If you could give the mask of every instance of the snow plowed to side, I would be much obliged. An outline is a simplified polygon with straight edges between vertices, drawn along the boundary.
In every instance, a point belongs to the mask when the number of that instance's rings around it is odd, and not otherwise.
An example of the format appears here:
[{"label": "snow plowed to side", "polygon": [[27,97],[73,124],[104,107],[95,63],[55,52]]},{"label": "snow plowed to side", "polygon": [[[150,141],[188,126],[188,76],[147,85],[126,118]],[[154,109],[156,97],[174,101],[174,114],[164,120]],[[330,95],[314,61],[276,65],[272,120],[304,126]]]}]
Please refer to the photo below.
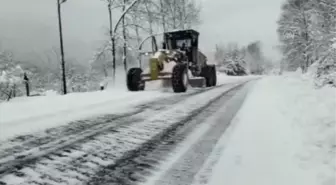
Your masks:
[{"label": "snow plowed to side", "polygon": [[216,147],[203,170],[196,178],[198,181],[194,184],[202,184],[215,185],[219,184],[242,185],[250,184],[267,185],[296,185],[300,184],[309,185],[335,185],[335,152],[336,148],[335,139],[335,128],[336,120],[335,116],[336,108],[336,92],[334,88],[315,89],[309,81],[305,81],[300,75],[285,75],[287,76],[267,77],[256,83],[247,98],[243,106],[231,124],[235,128],[224,134]]}]

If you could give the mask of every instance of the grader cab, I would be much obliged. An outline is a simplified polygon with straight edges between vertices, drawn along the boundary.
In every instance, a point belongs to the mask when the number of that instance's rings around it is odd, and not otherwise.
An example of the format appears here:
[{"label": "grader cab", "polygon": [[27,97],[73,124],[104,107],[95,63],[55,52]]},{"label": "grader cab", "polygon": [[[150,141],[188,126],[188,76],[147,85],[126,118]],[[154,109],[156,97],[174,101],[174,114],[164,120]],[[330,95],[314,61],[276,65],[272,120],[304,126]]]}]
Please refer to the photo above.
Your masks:
[{"label": "grader cab", "polygon": [[[182,30],[163,33],[163,41],[161,49],[159,49],[154,36],[147,37],[152,39],[152,51],[149,58],[148,67],[144,70],[140,67],[130,69],[127,74],[127,86],[130,91],[140,91],[145,89],[145,84],[147,81],[160,80],[170,84],[174,92],[178,93],[182,92],[186,92],[189,85],[193,87],[208,87],[215,86],[217,80],[216,73],[216,69],[214,65],[208,65],[206,56],[198,50],[198,43],[199,33],[194,30]],[[141,50],[141,44],[139,48]]]}]

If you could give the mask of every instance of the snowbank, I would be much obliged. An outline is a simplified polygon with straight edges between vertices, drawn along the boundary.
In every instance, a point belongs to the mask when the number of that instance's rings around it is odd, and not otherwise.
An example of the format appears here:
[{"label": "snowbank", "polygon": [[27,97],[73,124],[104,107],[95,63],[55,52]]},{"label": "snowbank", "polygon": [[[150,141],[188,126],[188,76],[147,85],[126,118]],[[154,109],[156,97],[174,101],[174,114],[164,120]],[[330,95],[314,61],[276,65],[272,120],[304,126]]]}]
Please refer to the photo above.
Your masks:
[{"label": "snowbank", "polygon": [[222,145],[222,149],[219,160],[213,169],[212,177],[198,183],[216,185],[222,184],[239,185],[335,185],[335,152],[336,148],[335,139],[335,128],[336,120],[335,116],[336,108],[336,92],[334,88],[325,87],[321,89],[314,89],[309,81],[304,81],[302,75],[294,74],[293,75],[268,77],[261,80],[254,86],[247,98],[243,106],[232,123],[233,128],[232,132],[224,134],[218,145]]}]

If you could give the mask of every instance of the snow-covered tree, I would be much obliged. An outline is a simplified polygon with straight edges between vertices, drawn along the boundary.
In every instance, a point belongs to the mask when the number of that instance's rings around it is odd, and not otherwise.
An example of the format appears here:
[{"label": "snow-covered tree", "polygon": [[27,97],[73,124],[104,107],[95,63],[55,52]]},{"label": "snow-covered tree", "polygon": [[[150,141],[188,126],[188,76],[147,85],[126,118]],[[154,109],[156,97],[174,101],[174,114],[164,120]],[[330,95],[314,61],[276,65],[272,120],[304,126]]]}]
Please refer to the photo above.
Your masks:
[{"label": "snow-covered tree", "polygon": [[165,12],[167,16],[165,20],[166,20],[167,26],[172,29],[184,29],[191,28],[191,27],[200,23],[200,5],[196,3],[198,2],[195,0],[186,0],[182,1],[178,0],[164,0],[163,3],[163,7],[165,7]]},{"label": "snow-covered tree", "polygon": [[216,45],[215,58],[220,72],[221,71],[226,73],[229,75],[246,75],[248,72],[246,68],[245,54],[246,54],[245,48],[239,48],[237,43],[230,43],[225,46],[226,45],[220,44]]},{"label": "snow-covered tree", "polygon": [[[173,29],[185,29],[190,28],[200,23],[200,6],[196,0],[176,1],[178,0],[140,0],[130,8],[123,18],[121,24],[115,28],[116,22],[112,22],[112,17],[115,16],[119,17],[121,12],[135,0],[102,0],[106,2],[108,7],[110,24],[108,32],[109,38],[109,42],[103,42],[101,47],[94,52],[93,57],[90,63],[95,68],[104,73],[105,77],[110,71],[115,71],[115,68],[123,64],[125,69],[126,69],[128,65],[136,65],[136,62],[138,46],[144,37],[164,31],[169,31]],[[108,69],[112,66],[112,69]]]},{"label": "snow-covered tree", "polygon": [[311,3],[307,0],[287,0],[285,4],[281,7],[282,9],[282,14],[278,23],[279,24],[278,31],[280,40],[282,44],[283,44],[281,48],[283,53],[286,60],[290,65],[288,65],[294,69],[300,67],[304,71],[306,71],[312,59],[312,53],[310,48],[312,47],[311,23],[312,19],[312,14]]},{"label": "snow-covered tree", "polygon": [[23,72],[23,70],[19,64],[19,62],[15,61],[12,53],[7,51],[1,51],[0,49],[0,99],[5,99],[9,100],[13,97],[15,97],[21,93],[20,88],[16,88],[22,83],[24,70]]},{"label": "snow-covered tree", "polygon": [[282,13],[278,23],[279,24],[278,31],[280,40],[282,44],[281,47],[286,65],[290,69],[295,69],[299,66],[304,73],[313,63],[317,63],[316,77],[320,84],[324,84],[328,83],[335,84],[333,75],[336,69],[335,64],[336,63],[335,50],[332,46],[333,44],[333,40],[336,34],[336,0],[287,0],[282,7]]},{"label": "snow-covered tree", "polygon": [[317,0],[314,7],[316,14],[317,19],[320,26],[318,30],[314,34],[314,38],[318,38],[316,44],[318,49],[316,58],[318,63],[318,68],[316,76],[317,78],[316,80],[318,85],[331,84],[336,87],[336,50],[333,46],[336,40],[336,0]]}]

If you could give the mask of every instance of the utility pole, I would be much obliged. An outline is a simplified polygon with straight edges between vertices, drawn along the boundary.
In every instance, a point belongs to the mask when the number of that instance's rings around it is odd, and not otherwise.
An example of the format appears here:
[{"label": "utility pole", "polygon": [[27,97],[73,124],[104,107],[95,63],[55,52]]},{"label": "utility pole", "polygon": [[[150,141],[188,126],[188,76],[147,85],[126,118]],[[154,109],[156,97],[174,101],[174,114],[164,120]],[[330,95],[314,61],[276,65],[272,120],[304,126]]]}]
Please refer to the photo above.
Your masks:
[{"label": "utility pole", "polygon": [[57,0],[58,19],[59,23],[59,31],[60,41],[61,59],[62,77],[63,89],[63,93],[64,95],[67,94],[66,76],[65,73],[65,62],[64,55],[63,38],[62,29],[61,12],[61,4],[67,1],[65,0]]}]

